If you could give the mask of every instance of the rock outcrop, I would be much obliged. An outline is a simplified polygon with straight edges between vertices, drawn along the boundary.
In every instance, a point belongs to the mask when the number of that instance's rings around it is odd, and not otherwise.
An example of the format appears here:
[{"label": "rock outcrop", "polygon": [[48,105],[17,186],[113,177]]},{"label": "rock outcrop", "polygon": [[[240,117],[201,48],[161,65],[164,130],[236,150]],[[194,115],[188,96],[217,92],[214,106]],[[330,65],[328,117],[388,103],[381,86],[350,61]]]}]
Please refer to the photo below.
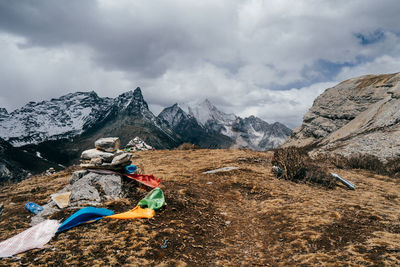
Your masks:
[{"label": "rock outcrop", "polygon": [[312,150],[317,153],[329,153],[333,152],[347,156],[356,153],[375,155],[382,160],[400,156],[400,72],[395,74],[373,75],[367,75],[347,80],[332,88],[328,89],[315,100],[313,105],[304,117],[302,125],[295,129],[290,137],[283,146],[299,146],[314,145],[318,148]]}]

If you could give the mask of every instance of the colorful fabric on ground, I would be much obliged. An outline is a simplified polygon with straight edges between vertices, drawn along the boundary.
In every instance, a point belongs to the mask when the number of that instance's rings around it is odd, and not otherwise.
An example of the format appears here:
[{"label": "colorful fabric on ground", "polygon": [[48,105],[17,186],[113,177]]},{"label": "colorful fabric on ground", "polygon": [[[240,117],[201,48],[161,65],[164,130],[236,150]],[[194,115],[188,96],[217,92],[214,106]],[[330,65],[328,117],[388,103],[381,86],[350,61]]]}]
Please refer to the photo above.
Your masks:
[{"label": "colorful fabric on ground", "polygon": [[163,192],[160,188],[159,189],[158,187],[153,190],[143,199],[139,201],[138,206],[144,206],[149,208],[153,210],[157,210],[161,208],[165,205],[165,198]]},{"label": "colorful fabric on ground", "polygon": [[114,214],[115,213],[111,210],[106,209],[102,208],[89,207],[85,207],[76,212],[64,221],[58,229],[57,233],[64,231],[76,226],[80,225],[80,224],[93,222],[98,220],[104,218],[104,216],[109,216]]},{"label": "colorful fabric on ground", "polygon": [[161,179],[157,178],[156,178],[152,175],[133,174],[123,174],[127,177],[135,180],[150,187],[154,188],[158,187],[161,183]]},{"label": "colorful fabric on ground", "polygon": [[148,208],[144,209],[138,206],[133,209],[129,211],[105,217],[105,218],[120,219],[126,219],[145,218],[150,218],[154,217],[155,213],[155,211],[153,210]]},{"label": "colorful fabric on ground", "polygon": [[21,253],[31,249],[39,248],[43,248],[44,245],[50,241],[57,231],[60,225],[60,223],[56,220],[46,220],[4,241],[0,243],[0,257],[9,257],[19,253]]},{"label": "colorful fabric on ground", "polygon": [[122,174],[111,170],[93,169],[88,169],[88,171],[96,173],[109,174],[114,174],[123,175],[131,179],[135,180],[152,188],[156,188],[157,187],[161,184],[161,180],[160,178],[156,178],[152,175],[136,174]]}]

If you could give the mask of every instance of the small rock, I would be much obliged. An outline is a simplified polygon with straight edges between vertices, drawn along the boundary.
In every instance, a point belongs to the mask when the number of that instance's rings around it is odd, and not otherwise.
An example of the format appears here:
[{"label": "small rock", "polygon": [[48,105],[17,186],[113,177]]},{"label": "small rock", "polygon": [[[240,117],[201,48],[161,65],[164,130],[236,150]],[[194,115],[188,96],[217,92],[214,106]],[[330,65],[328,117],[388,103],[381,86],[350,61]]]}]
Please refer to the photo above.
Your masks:
[{"label": "small rock", "polygon": [[213,170],[203,172],[203,174],[211,174],[221,172],[225,172],[234,170],[238,169],[238,167],[230,166],[226,167],[225,167]]},{"label": "small rock", "polygon": [[132,155],[129,153],[124,153],[122,154],[117,156],[112,159],[111,165],[115,166],[116,165],[121,165],[125,164],[129,165],[131,163],[131,159]]},{"label": "small rock", "polygon": [[94,158],[100,158],[105,162],[111,162],[114,156],[114,154],[112,153],[104,152],[97,149],[90,149],[82,152],[81,157],[81,159],[86,160],[90,160]]},{"label": "small rock", "polygon": [[95,147],[100,150],[108,152],[114,152],[118,150],[120,145],[120,141],[118,137],[107,137],[109,138],[104,138],[98,139],[95,143]]}]

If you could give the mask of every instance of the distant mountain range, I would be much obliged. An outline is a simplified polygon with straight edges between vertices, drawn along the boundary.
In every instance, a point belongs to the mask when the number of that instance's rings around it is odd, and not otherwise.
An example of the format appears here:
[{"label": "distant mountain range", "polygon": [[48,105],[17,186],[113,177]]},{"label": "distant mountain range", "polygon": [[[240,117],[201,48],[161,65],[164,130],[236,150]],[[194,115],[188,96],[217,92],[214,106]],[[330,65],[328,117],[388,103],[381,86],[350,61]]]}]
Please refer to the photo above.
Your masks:
[{"label": "distant mountain range", "polygon": [[208,100],[184,109],[177,104],[166,108],[157,116],[152,113],[142,95],[141,88],[121,94],[117,98],[100,97],[94,92],[81,92],[71,93],[50,101],[30,102],[25,106],[10,113],[5,108],[0,108],[0,137],[14,146],[34,155],[38,152],[42,157],[63,165],[68,165],[77,161],[82,150],[93,146],[94,141],[99,138],[109,136],[119,136],[123,145],[136,136],[140,136],[144,141],[157,149],[169,149],[174,148],[185,142],[189,142],[204,148],[216,148],[243,147],[258,150],[265,150],[277,147],[289,136],[291,130],[280,123],[270,124],[254,116],[243,119],[233,114],[226,114],[220,111]]},{"label": "distant mountain range", "polygon": [[290,134],[291,130],[284,125],[278,122],[273,124],[269,124],[259,118],[252,116],[243,119],[233,114],[226,114],[217,109],[208,99],[195,105],[186,107],[186,111],[177,104],[163,110],[158,117],[164,120],[167,124],[171,128],[182,137],[183,141],[200,145],[202,147],[233,147],[238,148],[243,147],[262,151],[277,147],[285,141]]}]

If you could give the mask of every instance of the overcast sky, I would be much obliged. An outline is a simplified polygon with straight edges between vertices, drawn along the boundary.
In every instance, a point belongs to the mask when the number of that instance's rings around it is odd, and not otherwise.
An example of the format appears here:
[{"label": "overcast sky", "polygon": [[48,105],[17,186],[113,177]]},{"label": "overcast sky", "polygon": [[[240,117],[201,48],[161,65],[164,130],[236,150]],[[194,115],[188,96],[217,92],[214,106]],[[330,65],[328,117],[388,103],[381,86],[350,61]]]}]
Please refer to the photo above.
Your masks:
[{"label": "overcast sky", "polygon": [[242,116],[256,115],[269,122],[280,121],[292,128],[300,124],[302,117],[314,100],[323,90],[351,77],[367,74],[400,72],[400,0],[338,0],[334,1],[306,0],[287,1],[275,0],[264,1],[258,0],[72,0],[0,0],[0,107],[5,107],[9,112],[31,101],[38,101],[60,96],[69,92],[94,90],[101,96],[115,97],[125,91],[141,87],[145,98],[156,116],[164,106],[207,98],[222,110]]}]

